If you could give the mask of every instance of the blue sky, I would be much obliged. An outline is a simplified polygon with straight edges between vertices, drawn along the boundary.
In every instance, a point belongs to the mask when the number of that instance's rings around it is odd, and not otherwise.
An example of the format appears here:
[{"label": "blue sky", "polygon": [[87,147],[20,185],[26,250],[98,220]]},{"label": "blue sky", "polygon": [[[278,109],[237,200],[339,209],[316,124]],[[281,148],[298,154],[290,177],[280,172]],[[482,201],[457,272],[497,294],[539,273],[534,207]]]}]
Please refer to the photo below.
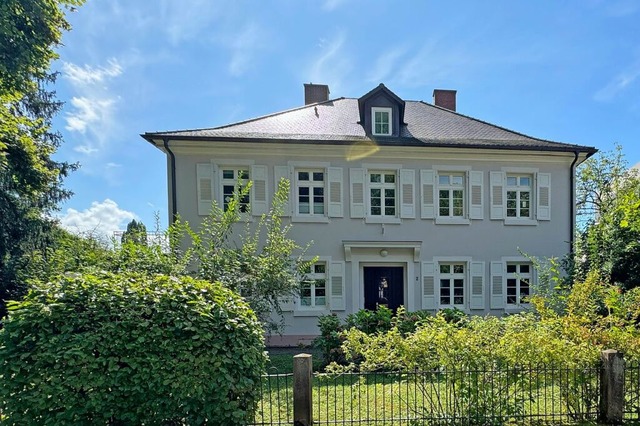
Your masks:
[{"label": "blue sky", "polygon": [[382,82],[403,99],[432,101],[433,88],[456,89],[458,112],[536,137],[611,150],[616,142],[622,145],[630,165],[640,163],[640,2],[633,0],[592,0],[516,2],[511,0],[395,1],[326,0],[322,1],[91,0],[68,17],[74,29],[65,34],[54,69],[61,72],[55,87],[59,98],[66,103],[53,125],[66,139],[55,158],[80,163],[82,167],[64,182],[75,194],[59,211],[61,223],[71,230],[92,230],[109,234],[136,217],[153,229],[154,215],[158,211],[163,228],[167,223],[166,161],[164,155],[138,136],[143,132],[212,127],[303,105],[303,82],[329,84],[332,97],[359,97]]}]

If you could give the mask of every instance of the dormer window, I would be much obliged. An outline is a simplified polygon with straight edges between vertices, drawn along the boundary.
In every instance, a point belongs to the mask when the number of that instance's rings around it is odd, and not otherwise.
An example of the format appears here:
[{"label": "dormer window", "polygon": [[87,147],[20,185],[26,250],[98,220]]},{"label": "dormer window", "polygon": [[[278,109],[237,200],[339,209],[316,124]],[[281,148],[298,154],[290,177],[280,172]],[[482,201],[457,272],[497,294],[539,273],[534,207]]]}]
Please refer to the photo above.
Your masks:
[{"label": "dormer window", "polygon": [[392,108],[372,107],[372,135],[392,135]]}]

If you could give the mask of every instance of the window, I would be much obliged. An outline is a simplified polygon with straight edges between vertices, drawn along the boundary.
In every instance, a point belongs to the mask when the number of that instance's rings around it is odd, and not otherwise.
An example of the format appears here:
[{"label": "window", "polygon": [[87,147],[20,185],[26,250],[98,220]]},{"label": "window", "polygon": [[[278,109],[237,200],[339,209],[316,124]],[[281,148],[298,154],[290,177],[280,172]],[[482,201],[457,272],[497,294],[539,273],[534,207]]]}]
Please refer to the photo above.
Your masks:
[{"label": "window", "polygon": [[324,216],[326,211],[325,204],[325,174],[323,170],[305,169],[295,171],[297,193],[296,198],[296,213],[299,215],[306,215],[313,216],[315,215]]},{"label": "window", "polygon": [[369,212],[371,216],[390,217],[395,217],[397,212],[397,177],[395,171],[374,171],[369,173]]},{"label": "window", "polygon": [[465,263],[441,263],[439,266],[440,292],[440,306],[464,306],[465,302]]},{"label": "window", "polygon": [[506,180],[506,214],[507,218],[532,218],[532,208],[531,204],[532,196],[532,183],[533,179],[531,175],[522,175],[508,174]]},{"label": "window", "polygon": [[[249,169],[246,167],[223,167],[221,172],[222,178],[221,180],[223,197],[223,205],[224,211],[228,211],[229,203],[233,198],[233,195],[236,188],[240,191],[246,186],[249,180]],[[242,196],[239,200],[238,210],[241,212],[248,212],[250,200],[249,194],[247,193]]]},{"label": "window", "polygon": [[526,299],[531,293],[531,284],[532,280],[531,265],[527,263],[507,263],[506,268],[506,299],[507,307],[516,307],[528,303]]},{"label": "window", "polygon": [[438,173],[438,217],[460,218],[464,216],[464,191],[465,175],[462,173],[445,173]]},{"label": "window", "polygon": [[392,135],[392,108],[372,108],[372,133],[375,135]]},{"label": "window", "polygon": [[307,308],[311,309],[316,308],[325,308],[327,304],[326,291],[326,263],[322,262],[317,262],[308,269],[305,274],[305,280],[301,283],[300,300],[300,304],[301,308]]}]

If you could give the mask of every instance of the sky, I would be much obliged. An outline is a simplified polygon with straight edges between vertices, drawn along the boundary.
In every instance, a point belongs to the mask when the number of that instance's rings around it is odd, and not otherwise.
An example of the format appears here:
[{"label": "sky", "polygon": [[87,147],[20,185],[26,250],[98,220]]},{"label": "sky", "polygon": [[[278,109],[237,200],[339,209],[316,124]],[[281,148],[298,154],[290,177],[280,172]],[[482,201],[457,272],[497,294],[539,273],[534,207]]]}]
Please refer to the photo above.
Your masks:
[{"label": "sky", "polygon": [[283,0],[261,1],[173,0],[91,0],[67,16],[73,28],[64,35],[53,69],[60,73],[54,89],[65,105],[53,124],[65,139],[55,159],[80,163],[81,168],[65,180],[65,186],[75,193],[57,212],[62,225],[74,232],[91,231],[108,235],[125,228],[130,219],[142,220],[149,230],[168,226],[166,156],[138,135],[146,132],[214,127],[296,107],[304,104],[303,83],[329,84],[331,98],[361,96],[382,82],[402,99],[432,102],[433,88],[457,90],[457,111],[534,137],[589,146],[608,152],[620,143],[630,166],[640,161],[640,0],[544,0],[524,2],[508,0],[395,1],[369,0]]}]

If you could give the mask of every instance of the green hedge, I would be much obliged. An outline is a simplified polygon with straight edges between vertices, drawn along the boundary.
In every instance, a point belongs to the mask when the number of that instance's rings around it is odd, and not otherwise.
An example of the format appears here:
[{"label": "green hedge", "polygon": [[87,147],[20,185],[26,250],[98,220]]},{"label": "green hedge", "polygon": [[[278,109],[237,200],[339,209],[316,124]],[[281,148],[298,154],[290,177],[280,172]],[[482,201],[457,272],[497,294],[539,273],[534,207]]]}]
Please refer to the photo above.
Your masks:
[{"label": "green hedge", "polygon": [[12,304],[0,335],[0,409],[5,417],[3,424],[17,425],[34,424],[78,425],[95,424],[203,424],[236,425],[246,423],[252,418],[258,397],[260,378],[266,361],[262,329],[254,314],[238,295],[218,285],[183,277],[102,274],[65,276],[51,283],[34,287],[22,302]]}]

